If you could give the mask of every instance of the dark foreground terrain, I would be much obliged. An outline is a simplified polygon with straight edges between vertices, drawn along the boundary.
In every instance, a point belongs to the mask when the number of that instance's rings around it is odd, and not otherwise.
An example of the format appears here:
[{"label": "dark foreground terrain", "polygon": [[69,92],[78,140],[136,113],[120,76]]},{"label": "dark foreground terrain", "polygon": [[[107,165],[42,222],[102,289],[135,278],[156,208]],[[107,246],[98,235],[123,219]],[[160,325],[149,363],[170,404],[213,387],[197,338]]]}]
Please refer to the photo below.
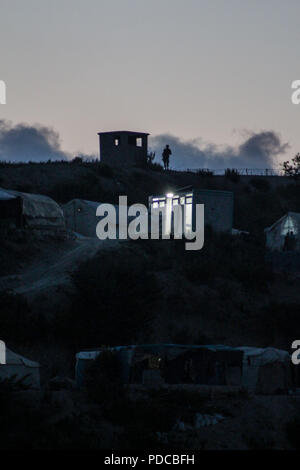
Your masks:
[{"label": "dark foreground terrain", "polygon": [[[11,349],[41,363],[42,391],[26,391],[12,383],[0,384],[0,405],[3,422],[0,448],[149,448],[150,444],[160,448],[246,449],[269,448],[298,448],[300,444],[298,437],[300,427],[299,400],[298,395],[266,396],[252,396],[243,391],[216,395],[193,390],[156,390],[140,391],[124,389],[118,381],[118,374],[104,369],[101,375],[93,375],[83,391],[76,390],[72,381],[74,375],[75,353],[83,349],[126,344],[158,343],[246,345],[263,347],[272,346],[288,350],[299,334],[300,270],[274,267],[266,255],[263,230],[289,210],[299,212],[300,184],[292,179],[272,177],[211,177],[198,174],[163,172],[158,168],[125,170],[113,170],[96,163],[4,165],[0,169],[0,187],[45,194],[62,203],[76,197],[104,202],[117,202],[119,195],[127,194],[130,202],[147,202],[148,194],[157,194],[188,185],[200,188],[232,190],[235,195],[234,227],[250,232],[248,236],[235,237],[206,230],[204,248],[198,252],[185,252],[183,241],[163,241],[109,242],[43,239],[22,231],[2,238],[0,248],[0,325],[1,337]],[[199,426],[199,415],[216,416],[222,416],[218,422]]]}]

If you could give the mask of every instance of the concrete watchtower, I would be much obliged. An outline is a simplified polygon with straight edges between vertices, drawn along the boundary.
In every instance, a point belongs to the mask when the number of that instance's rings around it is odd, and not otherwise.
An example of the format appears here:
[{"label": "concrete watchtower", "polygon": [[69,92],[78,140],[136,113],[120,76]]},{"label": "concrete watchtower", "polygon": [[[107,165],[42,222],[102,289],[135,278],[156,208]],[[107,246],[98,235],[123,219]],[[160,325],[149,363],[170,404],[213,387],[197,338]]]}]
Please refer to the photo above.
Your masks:
[{"label": "concrete watchtower", "polygon": [[108,165],[126,167],[135,166],[146,162],[148,149],[148,133],[143,133],[128,131],[112,131],[110,132],[99,132],[100,161]]}]

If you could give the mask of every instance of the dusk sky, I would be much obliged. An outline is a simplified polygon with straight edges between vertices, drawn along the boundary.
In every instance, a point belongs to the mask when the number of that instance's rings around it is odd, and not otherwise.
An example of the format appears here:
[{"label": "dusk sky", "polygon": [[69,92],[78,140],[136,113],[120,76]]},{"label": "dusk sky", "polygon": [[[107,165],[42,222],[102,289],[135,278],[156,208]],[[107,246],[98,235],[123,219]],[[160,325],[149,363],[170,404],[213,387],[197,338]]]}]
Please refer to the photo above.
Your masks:
[{"label": "dusk sky", "polygon": [[[149,132],[153,137],[171,134],[170,143],[175,151],[181,140],[185,141],[187,154],[191,145],[209,150],[208,159],[222,156],[223,148],[226,156],[232,152],[244,159],[244,154],[239,147],[254,135],[264,132],[274,133],[279,139],[271,150],[274,166],[284,159],[290,159],[300,148],[300,107],[291,103],[291,82],[300,78],[299,50],[300,38],[300,2],[296,0],[166,0],[0,0],[0,78],[7,83],[7,105],[0,105],[0,118],[11,123],[11,127],[21,123],[52,128],[59,134],[61,151],[73,153],[98,154],[97,131],[132,130]],[[152,145],[159,149],[168,138],[152,139]]]}]

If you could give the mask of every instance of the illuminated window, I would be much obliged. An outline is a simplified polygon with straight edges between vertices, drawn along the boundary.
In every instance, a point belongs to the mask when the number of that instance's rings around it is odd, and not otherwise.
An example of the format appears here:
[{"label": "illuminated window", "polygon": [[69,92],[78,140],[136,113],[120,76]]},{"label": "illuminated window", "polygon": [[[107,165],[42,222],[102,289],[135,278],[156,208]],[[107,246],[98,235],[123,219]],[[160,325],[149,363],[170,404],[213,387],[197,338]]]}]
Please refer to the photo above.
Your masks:
[{"label": "illuminated window", "polygon": [[165,201],[160,201],[159,205],[160,207],[164,207],[165,205]]},{"label": "illuminated window", "polygon": [[175,206],[179,204],[179,202],[178,198],[174,199],[173,200],[173,205]]},{"label": "illuminated window", "polygon": [[187,204],[186,206],[185,204],[185,233],[191,233],[192,231],[192,206],[191,204]]},{"label": "illuminated window", "polygon": [[282,234],[283,236],[287,235],[288,232],[292,232],[295,234],[299,233],[298,232],[298,228],[297,225],[291,216],[288,216],[284,222],[282,228]]},{"label": "illuminated window", "polygon": [[150,356],[148,359],[148,367],[151,369],[158,369],[162,367],[163,362],[161,357],[155,356]]},{"label": "illuminated window", "polygon": [[159,205],[158,202],[153,202],[152,206],[154,207],[152,208],[158,208]]},{"label": "illuminated window", "polygon": [[191,197],[186,197],[186,203],[188,204],[192,204],[193,200],[193,198]]},{"label": "illuminated window", "polygon": [[184,205],[185,203],[185,197],[180,197],[180,204]]},{"label": "illuminated window", "polygon": [[142,137],[138,137],[134,135],[129,135],[128,138],[128,144],[137,147],[142,147]]}]

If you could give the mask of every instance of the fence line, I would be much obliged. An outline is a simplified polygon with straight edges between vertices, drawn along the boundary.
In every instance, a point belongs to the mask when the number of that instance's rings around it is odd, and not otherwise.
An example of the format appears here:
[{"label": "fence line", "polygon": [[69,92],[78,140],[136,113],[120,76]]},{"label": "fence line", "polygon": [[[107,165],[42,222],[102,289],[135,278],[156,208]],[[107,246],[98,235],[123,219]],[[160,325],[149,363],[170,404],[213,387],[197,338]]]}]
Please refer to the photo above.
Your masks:
[{"label": "fence line", "polygon": [[219,169],[199,168],[197,169],[187,169],[188,172],[195,173],[206,173],[216,175],[224,175],[228,170],[233,171],[240,175],[251,176],[285,176],[283,169],[278,168],[266,169],[241,168]]}]

